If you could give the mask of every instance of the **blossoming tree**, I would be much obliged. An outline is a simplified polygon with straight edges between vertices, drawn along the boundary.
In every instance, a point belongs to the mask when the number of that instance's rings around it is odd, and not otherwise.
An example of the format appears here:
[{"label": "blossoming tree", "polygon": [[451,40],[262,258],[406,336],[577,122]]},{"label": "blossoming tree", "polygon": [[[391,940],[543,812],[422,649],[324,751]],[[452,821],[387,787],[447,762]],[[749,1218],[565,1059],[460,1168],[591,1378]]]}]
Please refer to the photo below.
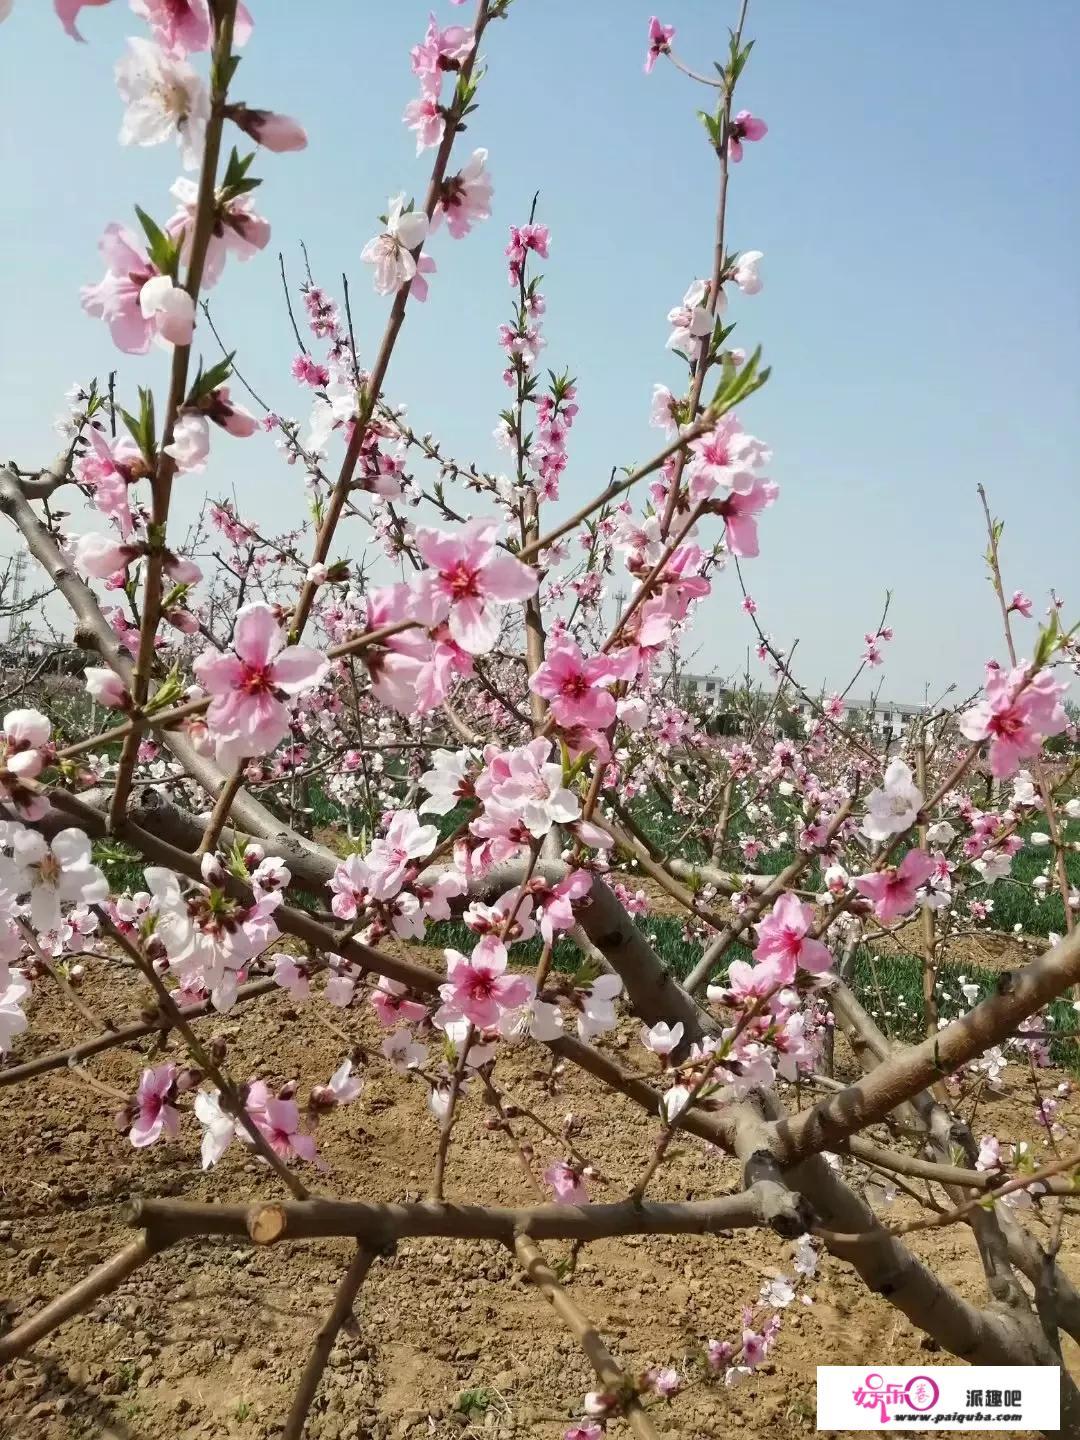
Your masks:
[{"label": "blossoming tree", "polygon": [[[1024,641],[1032,603],[1002,581],[999,523],[985,510],[1004,650],[970,704],[928,706],[901,745],[847,726],[842,696],[808,692],[764,629],[744,579],[780,490],[766,475],[771,451],[743,425],[768,370],[733,343],[729,307],[761,290],[760,251],[732,249],[728,183],[767,125],[735,101],[750,53],[745,4],[712,76],[682,64],[671,25],[650,21],[645,69],[671,62],[710,95],[701,118],[720,182],[710,264],[669,313],[672,384],[654,387],[658,448],[575,509],[556,508],[579,398],[571,377],[542,369],[544,301],[536,268],[552,239],[534,212],[509,230],[509,316],[499,332],[508,398],[497,427],[510,478],[458,461],[409,423],[388,389],[398,337],[440,277],[433,254],[490,219],[493,187],[486,149],[461,152],[461,131],[483,129],[483,64],[495,25],[529,0],[479,0],[472,15],[434,16],[410,57],[419,92],[403,115],[431,169],[419,204],[406,178],[359,257],[389,309],[378,348],[360,353],[347,310],[307,275],[290,370],[311,412],[303,423],[267,411],[243,379],[243,356],[195,362],[216,336],[202,300],[236,262],[265,265],[270,226],[257,212],[256,188],[308,140],[300,123],[243,99],[243,51],[259,34],[239,0],[129,0],[141,28],[116,66],[124,146],[177,143],[183,174],[159,213],[104,224],[101,279],[83,289],[82,306],[126,357],[164,346],[172,357],[168,389],[155,395],[126,360],[115,391],[77,387],[63,452],[51,466],[2,470],[0,508],[69,610],[89,701],[53,725],[28,677],[0,741],[0,1087],[161,1036],[168,1056],[145,1069],[120,1108],[118,1144],[187,1146],[193,1167],[224,1166],[241,1145],[265,1162],[266,1187],[217,1206],[156,1197],[150,1155],[129,1245],[0,1338],[0,1360],[14,1357],[105,1294],[167,1247],[225,1233],[265,1245],[333,1234],[355,1238],[356,1251],[300,1382],[284,1434],[301,1436],[334,1336],[378,1256],[414,1235],[468,1236],[506,1247],[583,1344],[598,1377],[567,1440],[592,1440],[623,1423],[641,1437],[677,1421],[680,1366],[629,1374],[601,1341],[541,1247],[552,1240],[773,1229],[787,1267],[698,1358],[702,1375],[732,1384],[780,1342],[783,1310],[813,1278],[822,1246],[955,1356],[987,1363],[1059,1363],[1061,1331],[1080,1340],[1080,1295],[1024,1216],[1071,1193],[1080,1154],[1062,1135],[1049,1164],[994,1134],[977,1141],[964,1110],[973,1077],[994,1080],[1010,1054],[1046,1058],[1049,1003],[1080,984],[1069,855],[1075,766],[1045,763],[1045,741],[1071,732],[1062,698],[1078,653],[1057,615]],[[361,1177],[326,1171],[315,1124],[362,1100],[363,1069],[381,1064],[428,1094],[431,1113],[429,1199],[392,1205],[364,1199]],[[951,1019],[938,1015],[935,979],[950,936],[990,918],[988,891],[1026,842],[1043,846],[1042,890],[1061,896],[1066,934]],[[655,1140],[627,1193],[606,1196],[582,1135],[504,1090],[499,1060],[518,1045],[548,1053],[654,1118]],[[731,585],[777,682],[775,699],[716,737],[672,683],[689,626]],[[171,512],[175,487],[212,466],[222,432],[249,445],[272,442],[302,481],[311,524],[284,536],[221,500],[204,517],[224,552],[207,575],[205,530],[181,545]],[[238,1079],[202,1024],[214,1014],[250,1016],[283,989],[297,1005],[334,1008],[344,1029],[340,1067],[307,1095],[262,1074]],[[926,1040],[897,1049],[852,993],[853,955],[915,931],[923,966]],[[484,1113],[521,1160],[524,1193],[516,1209],[445,1193],[453,1137]],[[683,1204],[649,1196],[680,1135],[741,1160],[743,1188]],[[903,1231],[966,1224],[987,1276],[988,1303],[972,1304],[914,1257]],[[638,925],[643,878],[681,912],[697,961],[680,983]],[[150,994],[149,1016],[95,1027],[92,992],[111,964],[134,968]],[[88,1030],[59,1052],[33,1047],[35,993],[56,986]],[[868,1199],[867,1176],[909,1188],[924,1216],[897,1226]],[[81,40],[106,0],[55,0],[65,30]],[[338,836],[311,833],[310,798],[317,791],[336,806]],[[431,927],[455,919],[468,928],[467,948],[423,946]],[[882,616],[853,679],[878,662],[892,633]],[[138,866],[132,889],[108,878],[117,844]],[[633,587],[613,623],[602,605],[609,576]],[[365,557],[374,545],[405,578],[379,583]],[[636,1055],[618,1059],[604,1036],[629,1023]],[[374,1050],[347,1028],[368,1011],[382,1030]],[[1065,1375],[1062,1423],[1076,1434],[1080,1407]],[[778,724],[786,697],[808,714],[793,734]],[[818,1098],[793,1113],[795,1083]]]}]

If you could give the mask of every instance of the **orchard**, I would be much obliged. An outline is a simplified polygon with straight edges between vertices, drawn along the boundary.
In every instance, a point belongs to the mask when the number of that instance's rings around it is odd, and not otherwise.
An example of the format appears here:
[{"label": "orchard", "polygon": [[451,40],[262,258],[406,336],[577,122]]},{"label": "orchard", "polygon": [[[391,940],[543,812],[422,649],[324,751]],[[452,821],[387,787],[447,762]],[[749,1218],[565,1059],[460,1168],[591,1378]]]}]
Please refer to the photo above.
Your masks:
[{"label": "orchard", "polygon": [[[394,398],[395,352],[492,208],[499,177],[485,134],[485,80],[512,52],[516,13],[536,0],[440,0],[408,55],[379,57],[414,77],[402,121],[416,139],[416,169],[388,180],[348,281],[279,266],[259,200],[315,136],[245,84],[245,58],[276,23],[271,0],[130,0],[131,38],[118,56],[95,40],[102,0],[55,0],[55,45],[80,43],[117,100],[130,212],[101,216],[101,248],[72,304],[100,329],[101,368],[70,391],[59,455],[10,459],[0,473],[0,514],[64,633],[45,656],[6,655],[0,751],[0,1245],[0,1407],[13,1437],[116,1435],[684,1437],[803,1428],[785,1347],[843,1362],[1060,1366],[1061,1432],[1080,1435],[1080,1399],[1069,1369],[1080,1328],[1074,1193],[1080,1158],[1073,1088],[1080,989],[1080,741],[1067,693],[1080,661],[1074,623],[1056,596],[1041,616],[1028,596],[1045,578],[1011,574],[1007,526],[979,492],[998,642],[976,694],[926,701],[900,733],[858,722],[846,700],[872,677],[893,639],[888,610],[872,615],[846,687],[822,690],[770,628],[753,564],[786,520],[768,439],[755,434],[755,399],[771,372],[752,331],[764,268],[738,182],[775,137],[752,108],[755,51],[747,0],[717,21],[721,53],[683,56],[675,27],[654,16],[642,36],[644,71],[675,66],[688,93],[686,147],[709,163],[716,223],[656,339],[651,455],[612,454],[606,483],[573,470],[573,429],[589,380],[547,363],[545,274],[567,265],[538,196],[505,235],[505,319],[490,345],[506,391],[495,425],[501,473],[456,455]],[[258,268],[283,324],[277,377],[297,416],[275,413],[216,315],[237,265]],[[684,684],[692,626],[741,623],[761,672],[709,709]],[[289,530],[227,498],[230,455],[254,446],[296,515]],[[149,146],[175,147],[179,179],[155,196],[138,169]],[[205,1375],[222,1357],[247,1375],[243,1396],[215,1409]],[[379,297],[382,333],[359,335],[352,308],[360,285]],[[273,1307],[319,1295],[318,1314],[281,1328]],[[196,528],[176,521],[178,492],[209,491]],[[423,1318],[415,1369],[402,1362],[402,1314]],[[140,1413],[139,1373],[167,1399]]]}]

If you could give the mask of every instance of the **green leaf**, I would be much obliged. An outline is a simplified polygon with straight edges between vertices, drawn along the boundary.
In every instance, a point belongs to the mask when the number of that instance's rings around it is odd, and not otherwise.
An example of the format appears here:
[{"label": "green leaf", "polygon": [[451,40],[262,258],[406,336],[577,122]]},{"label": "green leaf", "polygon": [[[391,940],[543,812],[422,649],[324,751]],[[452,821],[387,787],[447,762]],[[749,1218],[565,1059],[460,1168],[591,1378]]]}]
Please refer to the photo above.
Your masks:
[{"label": "green leaf", "polygon": [[771,368],[759,369],[761,350],[759,345],[741,368],[736,368],[730,357],[725,357],[722,367],[722,375],[720,383],[709,407],[710,414],[715,418],[721,416],[764,385],[771,374]]},{"label": "green leaf", "polygon": [[180,247],[180,242],[172,240],[142,208],[136,205],[135,210],[147,239],[147,250],[149,257],[157,270],[175,279]]},{"label": "green leaf", "polygon": [[232,198],[250,192],[262,184],[262,179],[247,176],[255,156],[255,151],[244,157],[240,157],[235,147],[231,152],[220,189],[222,195],[226,198]]},{"label": "green leaf", "polygon": [[201,364],[188,396],[187,405],[196,405],[201,398],[210,395],[228,380],[232,373],[232,361],[236,352],[232,351],[208,370],[202,371]]},{"label": "green leaf", "polygon": [[1034,657],[1034,668],[1039,669],[1047,664],[1059,646],[1061,639],[1061,631],[1057,611],[1054,609],[1046,626],[1040,629]]}]

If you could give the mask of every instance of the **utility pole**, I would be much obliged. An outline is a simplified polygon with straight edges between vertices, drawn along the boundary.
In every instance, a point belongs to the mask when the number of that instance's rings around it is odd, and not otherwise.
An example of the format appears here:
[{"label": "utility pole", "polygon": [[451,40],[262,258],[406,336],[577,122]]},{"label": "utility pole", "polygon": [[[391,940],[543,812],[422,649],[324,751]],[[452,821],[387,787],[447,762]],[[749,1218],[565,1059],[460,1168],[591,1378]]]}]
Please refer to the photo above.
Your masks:
[{"label": "utility pole", "polygon": [[27,563],[27,552],[21,548],[13,558],[13,564],[11,574],[10,603],[11,607],[10,611],[7,637],[9,644],[16,640],[20,627],[18,621],[18,612],[24,589]]}]

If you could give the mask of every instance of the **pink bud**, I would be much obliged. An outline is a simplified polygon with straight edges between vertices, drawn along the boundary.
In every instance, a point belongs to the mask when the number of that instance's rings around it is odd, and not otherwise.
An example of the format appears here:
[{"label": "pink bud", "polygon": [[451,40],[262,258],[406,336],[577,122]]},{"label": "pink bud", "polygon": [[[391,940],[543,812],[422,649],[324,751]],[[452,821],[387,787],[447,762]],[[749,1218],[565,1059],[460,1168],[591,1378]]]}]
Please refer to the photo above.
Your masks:
[{"label": "pink bud", "polygon": [[306,149],[307,141],[306,133],[299,123],[289,117],[271,111],[251,108],[246,106],[238,106],[230,110],[230,118],[257,143],[274,152],[282,153]]},{"label": "pink bud", "polygon": [[206,884],[213,886],[220,886],[224,882],[226,873],[219,857],[211,853],[203,855],[200,865],[201,876]]},{"label": "pink bud", "polygon": [[112,709],[125,710],[130,707],[130,696],[121,679],[110,670],[102,668],[91,668],[84,672],[87,689],[94,701]]}]

